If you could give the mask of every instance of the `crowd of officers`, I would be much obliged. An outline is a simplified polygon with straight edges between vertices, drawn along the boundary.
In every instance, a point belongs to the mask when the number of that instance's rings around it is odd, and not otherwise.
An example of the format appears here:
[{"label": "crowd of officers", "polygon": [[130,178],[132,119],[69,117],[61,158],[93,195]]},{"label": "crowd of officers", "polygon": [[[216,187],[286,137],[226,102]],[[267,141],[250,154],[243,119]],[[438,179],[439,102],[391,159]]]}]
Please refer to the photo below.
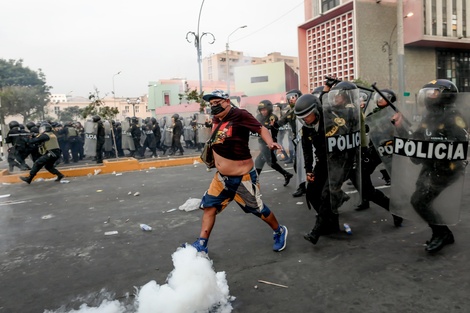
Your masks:
[{"label": "crowd of officers", "polygon": [[[315,226],[303,238],[316,245],[320,237],[340,231],[339,220],[340,207],[351,198],[343,190],[343,185],[348,182],[357,189],[361,200],[356,210],[368,208],[371,201],[391,212],[395,226],[400,227],[403,221],[403,208],[412,207],[419,217],[428,223],[432,231],[432,237],[426,244],[426,251],[435,252],[454,242],[454,237],[447,224],[458,222],[459,200],[457,204],[442,210],[433,202],[448,189],[453,188],[458,191],[450,194],[449,202],[455,202],[457,196],[460,200],[462,188],[453,186],[463,179],[468,145],[467,122],[456,106],[458,89],[451,81],[442,79],[434,80],[423,87],[418,96],[418,105],[425,109],[420,124],[414,128],[395,106],[397,98],[394,92],[388,89],[377,90],[363,89],[352,83],[327,77],[325,85],[315,89],[312,94],[302,94],[298,89],[287,92],[287,104],[273,104],[268,100],[260,101],[256,115],[258,121],[270,131],[274,141],[279,143],[285,148],[275,153],[268,148],[259,137],[259,153],[254,162],[258,176],[266,163],[285,177],[284,187],[294,177],[277,162],[293,163],[297,178],[294,198],[305,195],[309,209],[313,207],[316,213]],[[152,152],[152,157],[158,157],[157,150],[163,155],[169,150],[169,155],[184,154],[183,141],[186,148],[200,150],[212,132],[209,116],[196,114],[185,119],[175,114],[168,120],[164,116],[158,121],[154,118],[145,119],[129,118],[122,122],[104,121],[98,116],[94,116],[83,126],[78,122],[61,124],[46,122],[42,124],[29,122],[24,126],[15,121],[9,123],[10,130],[7,136],[9,169],[30,170],[30,176],[21,178],[29,184],[42,166],[55,175],[59,182],[64,176],[54,167],[62,159],[63,163],[77,162],[87,156],[95,156],[96,163],[102,163],[103,157],[125,156],[124,150],[129,150],[129,156],[144,157],[147,148]],[[413,164],[420,164],[416,178],[409,187],[398,195],[399,205],[394,207],[390,198],[373,186],[370,176],[380,165],[388,185],[392,176],[392,189],[401,184],[405,186],[407,181],[393,183],[395,179],[407,179],[398,174],[393,176],[392,162],[404,167],[396,173],[413,171]],[[32,169],[25,161],[30,155],[34,163]],[[393,147],[397,137],[402,146]]]},{"label": "crowd of officers", "polygon": [[[453,82],[443,79],[434,80],[423,86],[418,95],[418,107],[422,109],[420,119],[413,126],[395,106],[397,97],[393,90],[361,87],[349,82],[326,76],[325,85],[317,88],[310,94],[302,94],[298,89],[287,92],[287,105],[273,104],[268,100],[261,101],[258,107],[259,119],[284,146],[283,151],[278,151],[277,155],[290,161],[293,157],[298,189],[293,196],[306,196],[308,208],[314,208],[316,214],[315,225],[303,238],[315,245],[321,236],[329,235],[340,231],[340,207],[352,197],[343,191],[345,183],[352,185],[357,189],[359,197],[356,210],[368,209],[370,201],[391,212],[394,227],[401,227],[404,218],[414,215],[428,224],[432,232],[431,238],[427,241],[425,250],[430,253],[437,252],[445,246],[454,242],[454,237],[448,226],[458,222],[468,145],[468,128],[466,118],[461,112],[469,109],[457,103],[458,90]],[[370,176],[379,167],[387,186],[392,185],[390,198],[373,186]],[[276,154],[267,152],[262,156],[277,171]],[[287,130],[288,142],[278,137]],[[279,117],[272,116],[276,105],[280,112]],[[277,170],[285,176],[285,172]]]},{"label": "crowd of officers", "polygon": [[197,113],[185,119],[178,114],[173,114],[170,119],[165,116],[158,120],[154,117],[143,120],[136,117],[126,119],[122,122],[103,120],[100,116],[96,115],[82,125],[80,122],[72,122],[60,123],[48,121],[38,122],[29,122],[22,124],[16,121],[12,121],[8,124],[9,130],[5,140],[8,147],[8,161],[9,171],[13,172],[16,168],[22,171],[32,170],[26,161],[31,159],[33,163],[41,156],[39,149],[40,145],[32,140],[40,135],[39,128],[44,124],[48,124],[52,132],[57,139],[60,150],[59,157],[55,163],[56,167],[59,163],[69,164],[78,162],[87,157],[91,158],[98,163],[102,163],[103,159],[128,156],[129,157],[144,158],[148,150],[153,158],[165,155],[184,155],[185,149],[194,149],[199,152],[205,143],[205,134],[210,132],[210,125],[206,125],[205,121],[208,117]]}]

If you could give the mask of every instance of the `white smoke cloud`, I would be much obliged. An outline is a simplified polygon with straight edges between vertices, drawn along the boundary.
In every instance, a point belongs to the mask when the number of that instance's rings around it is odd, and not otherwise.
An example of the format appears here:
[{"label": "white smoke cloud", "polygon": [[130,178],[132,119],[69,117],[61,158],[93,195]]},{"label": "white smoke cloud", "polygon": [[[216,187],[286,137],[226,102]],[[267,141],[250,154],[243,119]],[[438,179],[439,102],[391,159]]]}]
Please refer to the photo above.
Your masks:
[{"label": "white smoke cloud", "polygon": [[214,313],[230,313],[232,309],[231,303],[235,298],[230,296],[225,272],[215,272],[212,265],[212,261],[203,254],[197,252],[195,248],[189,246],[185,248],[179,248],[172,256],[174,270],[169,274],[166,284],[160,285],[154,280],[150,281],[139,289],[134,303],[128,304],[122,303],[117,300],[103,300],[98,307],[90,307],[86,304],[82,304],[78,310],[67,311],[62,308],[55,311],[47,310],[43,313],[132,313],[203,313],[207,312]]}]

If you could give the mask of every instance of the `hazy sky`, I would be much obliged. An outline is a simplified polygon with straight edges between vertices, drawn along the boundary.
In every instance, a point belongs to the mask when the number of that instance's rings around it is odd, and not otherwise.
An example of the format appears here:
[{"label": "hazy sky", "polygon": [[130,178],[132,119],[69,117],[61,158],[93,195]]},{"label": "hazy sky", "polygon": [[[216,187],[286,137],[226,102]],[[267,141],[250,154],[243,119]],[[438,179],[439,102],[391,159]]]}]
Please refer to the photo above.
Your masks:
[{"label": "hazy sky", "polygon": [[[186,41],[187,31],[197,32],[198,16],[202,0],[41,0],[2,0],[0,23],[0,59],[24,59],[24,65],[35,71],[42,69],[52,93],[70,93],[74,96],[86,96],[97,87],[102,96],[113,91],[113,76],[116,97],[134,97],[148,93],[148,81],[178,77],[193,80],[198,80],[197,52],[194,44]],[[247,25],[230,36],[230,49],[242,51],[247,55],[260,57],[272,52],[279,52],[283,54],[297,56],[297,26],[304,22],[303,0],[205,0],[201,16],[199,33],[212,32],[216,39],[214,44],[209,44],[210,35],[202,38],[202,57],[224,51],[228,35],[240,26]]]}]

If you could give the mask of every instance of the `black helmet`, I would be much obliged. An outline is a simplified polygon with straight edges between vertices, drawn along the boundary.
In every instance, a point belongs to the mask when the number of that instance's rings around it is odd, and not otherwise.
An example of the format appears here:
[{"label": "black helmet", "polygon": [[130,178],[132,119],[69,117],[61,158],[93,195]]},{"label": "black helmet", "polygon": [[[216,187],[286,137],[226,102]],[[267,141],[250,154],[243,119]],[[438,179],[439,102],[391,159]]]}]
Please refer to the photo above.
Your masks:
[{"label": "black helmet", "polygon": [[51,124],[47,123],[43,123],[43,125],[42,123],[39,131],[42,132],[50,132],[52,131],[52,127]]},{"label": "black helmet", "polygon": [[458,93],[458,89],[454,83],[449,80],[443,79],[438,79],[430,82],[424,85],[418,94],[418,102],[420,103],[424,102],[428,110],[437,110],[442,109],[446,106],[454,104],[457,98]]},{"label": "black helmet", "polygon": [[[341,81],[331,88],[330,92],[328,94],[328,101],[330,105],[342,105],[357,104],[359,99],[359,90],[355,84],[347,81]],[[337,96],[342,96],[338,99]]]},{"label": "black helmet", "polygon": [[139,121],[137,117],[132,117],[131,119],[131,123],[134,124],[138,124]]},{"label": "black helmet", "polygon": [[31,133],[38,134],[39,132],[39,128],[35,125],[33,126],[29,129]]},{"label": "black helmet", "polygon": [[175,121],[179,119],[180,115],[179,117],[179,114],[176,114],[176,113],[172,115],[172,117]]},{"label": "black helmet", "polygon": [[[392,104],[396,102],[397,99],[394,91],[389,89],[383,89],[379,91],[392,103]],[[379,106],[378,103],[378,101],[382,99],[382,96],[378,93],[377,92],[374,96],[374,101],[377,106]]]},{"label": "black helmet", "polygon": [[260,111],[262,109],[266,109],[268,113],[268,115],[271,115],[273,112],[273,105],[271,101],[269,100],[262,100],[258,105],[258,111]]},{"label": "black helmet", "polygon": [[31,128],[36,126],[36,124],[34,122],[30,121],[31,122],[26,123],[26,127],[30,132],[31,130]]},{"label": "black helmet", "polygon": [[150,121],[154,126],[157,122],[157,121],[155,117],[151,117],[150,120]]},{"label": "black helmet", "polygon": [[12,129],[16,127],[18,127],[21,125],[16,121],[10,121],[8,125],[10,129]]},{"label": "black helmet", "polygon": [[292,89],[286,93],[286,101],[292,108],[295,104],[295,102],[302,94],[302,92],[300,90],[296,89]]},{"label": "black helmet", "polygon": [[95,115],[92,117],[92,121],[95,122],[99,122],[101,119],[101,117],[97,115]]},{"label": "black helmet", "polygon": [[313,89],[315,90],[311,91],[313,92],[311,93],[319,98],[320,98],[320,95],[324,88],[324,86],[319,86]]},{"label": "black helmet", "polygon": [[306,94],[299,97],[295,103],[294,112],[298,119],[304,126],[312,128],[314,125],[307,125],[303,119],[312,113],[315,113],[317,123],[320,117],[319,109],[321,106],[320,100],[315,96],[311,94]]}]

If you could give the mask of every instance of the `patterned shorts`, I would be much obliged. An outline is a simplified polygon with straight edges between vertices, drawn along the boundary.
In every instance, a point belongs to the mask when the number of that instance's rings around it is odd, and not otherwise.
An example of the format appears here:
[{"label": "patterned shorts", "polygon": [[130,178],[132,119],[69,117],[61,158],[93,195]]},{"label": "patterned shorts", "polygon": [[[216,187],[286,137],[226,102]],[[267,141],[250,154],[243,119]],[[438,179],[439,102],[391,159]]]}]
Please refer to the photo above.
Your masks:
[{"label": "patterned shorts", "polygon": [[252,213],[258,216],[268,210],[270,209],[262,202],[259,188],[259,184],[257,172],[254,168],[252,171],[242,176],[225,176],[217,172],[215,174],[209,188],[203,196],[200,207],[202,208],[215,207],[219,213],[233,200],[247,213]]}]

